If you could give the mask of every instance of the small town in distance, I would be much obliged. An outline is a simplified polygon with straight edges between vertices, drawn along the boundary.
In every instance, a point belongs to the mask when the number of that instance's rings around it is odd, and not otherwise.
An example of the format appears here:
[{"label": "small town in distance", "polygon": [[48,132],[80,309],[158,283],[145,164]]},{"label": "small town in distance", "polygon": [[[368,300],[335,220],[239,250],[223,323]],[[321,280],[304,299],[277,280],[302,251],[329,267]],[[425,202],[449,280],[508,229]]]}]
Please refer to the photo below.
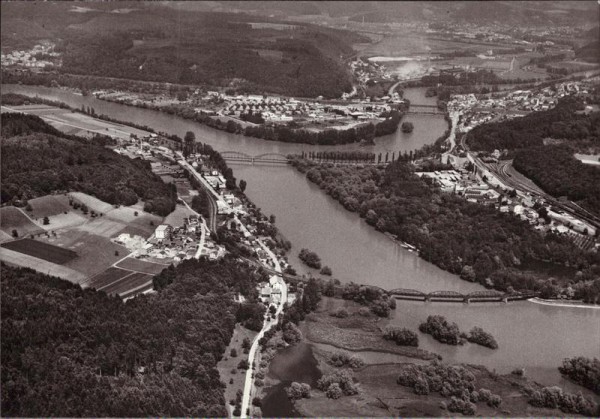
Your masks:
[{"label": "small town in distance", "polygon": [[436,417],[459,416],[518,417],[600,416],[600,143],[600,7],[592,2],[166,2],[51,2],[2,4],[2,39],[0,260],[2,273],[2,341],[1,409],[7,416],[84,417],[180,416],[201,417]]}]

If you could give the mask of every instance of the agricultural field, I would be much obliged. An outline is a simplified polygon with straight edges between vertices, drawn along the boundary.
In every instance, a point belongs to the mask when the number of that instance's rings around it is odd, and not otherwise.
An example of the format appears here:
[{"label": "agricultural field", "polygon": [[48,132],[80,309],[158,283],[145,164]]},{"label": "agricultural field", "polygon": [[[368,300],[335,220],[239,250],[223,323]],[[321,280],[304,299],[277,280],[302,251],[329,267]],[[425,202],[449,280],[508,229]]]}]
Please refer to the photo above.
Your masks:
[{"label": "agricultural field", "polygon": [[62,265],[78,257],[77,252],[49,244],[41,241],[26,238],[20,240],[4,243],[3,242],[2,247],[25,254],[57,264]]},{"label": "agricultural field", "polygon": [[10,110],[36,115],[44,119],[47,123],[60,130],[68,134],[86,137],[91,137],[96,134],[102,134],[125,139],[129,139],[131,133],[140,136],[148,135],[148,132],[131,127],[94,118],[87,115],[69,110],[46,105],[23,105],[21,106],[10,106]]},{"label": "agricultural field", "polygon": [[85,280],[86,276],[81,273],[67,267],[53,263],[22,253],[5,248],[0,248],[0,260],[10,265],[33,268],[38,271],[49,275],[56,276],[74,283],[81,283]]},{"label": "agricultural field", "polygon": [[184,223],[184,218],[188,217],[191,215],[195,215],[196,213],[184,205],[178,204],[173,212],[167,216],[163,222],[164,224],[168,224],[172,226],[182,226]]},{"label": "agricultural field", "polygon": [[168,265],[150,262],[137,259],[129,257],[118,263],[116,266],[120,268],[155,275],[159,273],[164,269],[168,267]]},{"label": "agricultural field", "polygon": [[108,238],[76,230],[66,232],[60,239],[61,243],[66,247],[78,251],[79,258],[70,262],[66,265],[87,275],[90,276],[102,271],[124,257],[129,253],[125,247],[116,244],[112,242]]},{"label": "agricultural field", "polygon": [[114,283],[109,285],[104,288],[98,289],[103,291],[109,294],[116,294],[118,295],[138,290],[152,285],[152,280],[153,276],[148,274],[140,273],[133,273]]},{"label": "agricultural field", "polygon": [[131,274],[133,272],[113,267],[110,267],[104,271],[92,277],[85,281],[85,287],[93,288],[98,290],[109,286],[114,283]]},{"label": "agricultural field", "polygon": [[81,231],[85,231],[91,234],[109,238],[117,236],[121,230],[123,230],[127,224],[112,220],[107,217],[100,217],[91,222],[87,223],[79,228]]},{"label": "agricultural field", "polygon": [[22,237],[27,235],[43,233],[44,229],[40,226],[36,224],[18,208],[9,206],[7,207],[0,208],[0,230],[12,236],[12,230],[16,230],[19,236]]}]

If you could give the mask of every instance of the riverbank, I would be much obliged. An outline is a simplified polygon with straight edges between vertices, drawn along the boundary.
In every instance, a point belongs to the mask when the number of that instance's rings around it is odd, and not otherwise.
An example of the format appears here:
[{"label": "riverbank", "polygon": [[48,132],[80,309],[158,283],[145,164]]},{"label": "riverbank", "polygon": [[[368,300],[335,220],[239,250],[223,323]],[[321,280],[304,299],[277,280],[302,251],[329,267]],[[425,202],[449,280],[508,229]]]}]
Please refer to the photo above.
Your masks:
[{"label": "riverbank", "polygon": [[[361,305],[352,301],[324,297],[316,311],[310,314],[300,326],[303,336],[300,343],[277,352],[269,368],[269,386],[262,392],[263,415],[318,417],[344,416],[351,417],[365,416],[378,417],[401,416],[445,416],[453,413],[447,410],[451,403],[450,394],[433,390],[418,394],[412,388],[397,384],[398,377],[416,366],[435,366],[436,370],[462,371],[472,378],[472,390],[487,389],[501,400],[499,406],[475,399],[474,404],[477,415],[490,416],[560,416],[565,414],[559,410],[532,406],[529,402],[534,391],[541,391],[544,386],[519,374],[497,374],[480,365],[456,364],[452,366],[420,355],[429,352],[415,348],[401,347],[401,351],[382,349],[385,344],[396,345],[382,339],[381,331],[390,321],[366,317],[361,312]],[[318,379],[345,371],[349,372],[358,390],[357,395],[343,395],[336,399],[329,398],[324,391],[318,389]],[[310,397],[290,401],[287,397],[285,390],[294,381],[311,385]],[[331,359],[342,356],[356,361],[353,368],[335,366]],[[363,349],[359,343],[366,340],[372,346],[376,334],[383,345],[372,349]],[[333,316],[341,307],[348,312],[348,317],[338,318]],[[586,393],[588,400],[598,400]]]},{"label": "riverbank", "polygon": [[[257,108],[257,115],[251,116],[260,120],[255,123],[223,115],[219,115],[212,111],[199,110],[198,105],[193,105],[187,101],[181,102],[178,98],[172,97],[162,103],[154,103],[154,99],[146,100],[140,97],[138,92],[122,91],[122,95],[114,96],[95,94],[94,96],[99,100],[115,103],[136,108],[152,110],[194,121],[212,128],[230,133],[272,141],[316,145],[340,145],[356,143],[362,143],[371,144],[374,138],[386,136],[396,132],[406,110],[402,103],[389,105],[380,103],[389,110],[379,112],[379,118],[371,117],[363,121],[355,120],[360,114],[363,119],[366,114],[359,112],[355,114],[347,110],[340,113],[353,122],[345,125],[333,125],[322,128],[316,126],[322,124],[327,125],[322,118],[311,114],[306,117],[315,119],[305,128],[300,127],[298,123],[290,118],[290,123],[275,123],[267,124]],[[83,94],[71,86],[56,86],[79,95]],[[369,110],[378,104],[368,106]],[[128,100],[120,98],[124,95]],[[353,105],[349,101],[346,105]]]}]

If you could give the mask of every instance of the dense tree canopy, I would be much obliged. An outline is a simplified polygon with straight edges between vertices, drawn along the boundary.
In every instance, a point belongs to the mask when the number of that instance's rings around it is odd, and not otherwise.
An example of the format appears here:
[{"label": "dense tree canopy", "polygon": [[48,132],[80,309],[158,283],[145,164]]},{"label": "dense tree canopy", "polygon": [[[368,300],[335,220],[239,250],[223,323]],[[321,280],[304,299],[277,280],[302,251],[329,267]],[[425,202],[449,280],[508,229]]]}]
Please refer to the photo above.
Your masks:
[{"label": "dense tree canopy", "polygon": [[514,161],[514,167],[537,184],[545,191],[556,197],[565,196],[569,199],[578,203],[596,214],[600,214],[600,169],[591,165],[583,163],[575,158],[573,149],[565,145],[546,145],[548,146],[533,147],[516,153]]},{"label": "dense tree canopy", "polygon": [[250,268],[231,259],[219,262],[189,261],[160,275],[170,279],[160,292],[138,297],[124,304],[120,299],[90,289],[82,290],[79,286],[26,269],[2,266],[1,290],[2,306],[1,326],[2,386],[2,411],[4,416],[111,416],[226,416],[223,389],[216,366],[231,338],[238,308],[231,296],[247,287],[254,288],[256,277]]},{"label": "dense tree canopy", "polygon": [[166,184],[151,171],[149,163],[139,159],[129,159],[106,148],[96,141],[63,134],[47,124],[37,116],[12,113],[3,113],[1,118],[2,126],[2,165],[1,170],[2,180],[1,203],[24,200],[57,192],[76,191],[87,193],[111,204],[133,205],[141,198],[145,203],[145,210],[166,216],[174,209],[176,197],[175,186]]},{"label": "dense tree canopy", "polygon": [[588,115],[575,112],[583,107],[582,99],[574,97],[565,97],[559,101],[556,107],[547,111],[535,112],[521,118],[516,118],[506,121],[480,125],[468,133],[467,142],[472,149],[491,152],[495,149],[501,150],[506,149],[511,150],[528,148],[534,146],[542,146],[544,138],[550,138],[566,140],[570,142],[589,143],[599,146],[600,134],[600,112],[595,112]]}]

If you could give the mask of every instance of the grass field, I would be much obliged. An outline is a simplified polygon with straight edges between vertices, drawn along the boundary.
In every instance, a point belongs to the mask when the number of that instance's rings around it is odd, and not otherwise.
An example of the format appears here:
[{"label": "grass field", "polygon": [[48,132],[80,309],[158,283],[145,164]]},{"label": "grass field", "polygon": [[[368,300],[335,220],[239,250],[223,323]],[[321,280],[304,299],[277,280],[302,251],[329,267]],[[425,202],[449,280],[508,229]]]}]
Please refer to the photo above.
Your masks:
[{"label": "grass field", "polygon": [[32,222],[20,209],[11,206],[0,208],[0,230],[12,236],[12,229],[18,230],[19,238],[30,234],[35,234],[44,232],[44,229]]},{"label": "grass field", "polygon": [[113,267],[111,267],[106,270],[90,278],[86,281],[85,286],[96,289],[100,289],[108,286],[131,274],[131,271],[129,271]]},{"label": "grass field", "polygon": [[32,268],[39,272],[50,275],[56,276],[74,283],[82,283],[86,277],[85,275],[70,268],[49,262],[45,260],[34,257],[2,247],[0,249],[0,260],[10,265]]},{"label": "grass field", "polygon": [[164,221],[165,224],[169,224],[173,226],[182,226],[184,218],[191,216],[189,215],[194,215],[194,212],[186,207],[185,205],[178,204],[173,212],[166,217]]},{"label": "grass field", "polygon": [[70,192],[69,195],[70,196],[79,202],[85,204],[92,212],[92,210],[98,213],[102,213],[104,214],[114,209],[114,206],[103,201],[90,195],[84,193],[78,192]]},{"label": "grass field", "polygon": [[88,232],[88,233],[108,238],[114,237],[118,235],[120,231],[124,229],[127,224],[110,219],[106,217],[100,217],[91,222],[87,223],[78,228],[79,230]]},{"label": "grass field", "polygon": [[62,265],[78,257],[78,253],[68,249],[66,249],[43,242],[26,238],[20,240],[4,243],[3,242],[2,247],[54,263]]},{"label": "grass field", "polygon": [[32,209],[33,210],[27,213],[34,219],[40,219],[46,216],[50,217],[59,214],[64,214],[64,212],[69,212],[73,210],[69,203],[69,197],[65,195],[48,195],[42,197],[31,199],[28,202]]},{"label": "grass field", "polygon": [[117,267],[134,271],[155,275],[159,273],[164,269],[168,267],[168,265],[163,265],[155,263],[149,262],[129,257],[118,264],[117,263]]}]

